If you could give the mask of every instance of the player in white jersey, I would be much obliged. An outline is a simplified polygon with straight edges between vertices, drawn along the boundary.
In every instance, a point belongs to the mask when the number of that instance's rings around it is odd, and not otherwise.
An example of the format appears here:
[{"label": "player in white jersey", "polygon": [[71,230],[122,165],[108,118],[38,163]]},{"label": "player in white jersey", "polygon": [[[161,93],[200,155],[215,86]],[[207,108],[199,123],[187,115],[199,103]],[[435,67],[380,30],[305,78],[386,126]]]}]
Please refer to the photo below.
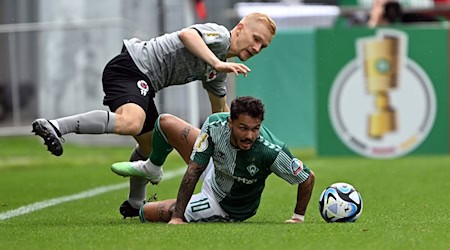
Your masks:
[{"label": "player in white jersey", "polygon": [[[261,196],[267,177],[273,173],[291,184],[298,184],[297,204],[294,210],[294,215],[286,222],[303,222],[306,209],[310,199],[315,180],[314,173],[298,159],[292,155],[287,146],[265,127],[262,123],[264,116],[264,107],[261,100],[247,96],[233,100],[230,113],[226,112],[210,115],[203,125],[201,130],[174,116],[166,114],[159,117],[155,125],[153,140],[153,151],[148,161],[143,164],[139,162],[120,162],[112,165],[112,171],[122,176],[137,176],[145,178],[156,168],[161,168],[151,163],[155,161],[164,161],[174,147],[188,164],[188,168],[181,183],[177,199],[146,203],[141,209],[140,214],[141,221],[163,221],[175,224],[200,221],[243,221],[255,215],[260,203]],[[200,193],[192,195],[197,182],[203,173],[203,185]]]},{"label": "player in white jersey", "polygon": [[[103,102],[112,111],[96,110],[71,116],[50,120],[42,118],[36,120],[32,123],[33,131],[42,138],[49,151],[56,156],[62,155],[63,149],[60,137],[65,134],[71,133],[86,134],[103,134],[110,133],[133,136],[137,143],[130,160],[147,159],[151,151],[151,141],[153,127],[158,114],[153,98],[158,91],[169,86],[185,84],[199,79],[208,93],[213,113],[218,112],[229,111],[226,99],[226,83],[227,73],[242,74],[246,76],[250,69],[242,63],[227,62],[227,58],[238,57],[241,61],[245,61],[258,53],[270,44],[276,30],[275,22],[265,14],[253,13],[245,17],[230,31],[224,26],[212,23],[199,24],[145,41],[135,38],[123,41],[124,45],[120,54],[112,59],[105,67],[102,80],[105,94]],[[148,180],[139,178],[131,178],[130,185],[130,193],[120,210],[124,217],[138,216],[138,209],[145,200],[145,190]],[[149,182],[158,183],[161,178],[161,172],[154,172]]]}]

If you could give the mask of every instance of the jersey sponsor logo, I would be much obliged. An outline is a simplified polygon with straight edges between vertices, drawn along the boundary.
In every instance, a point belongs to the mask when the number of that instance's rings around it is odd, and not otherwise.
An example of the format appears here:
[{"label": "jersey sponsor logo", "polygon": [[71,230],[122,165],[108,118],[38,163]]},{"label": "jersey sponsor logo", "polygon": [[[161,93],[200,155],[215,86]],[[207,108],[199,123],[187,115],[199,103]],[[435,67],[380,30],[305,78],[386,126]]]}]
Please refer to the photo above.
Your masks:
[{"label": "jersey sponsor logo", "polygon": [[196,152],[202,152],[206,150],[208,146],[208,134],[204,133],[203,133],[198,136],[194,145],[194,150],[195,148]]},{"label": "jersey sponsor logo", "polygon": [[290,166],[293,173],[293,174],[297,176],[303,169],[303,165],[302,161],[298,160],[300,159],[295,158],[293,159],[292,160]]},{"label": "jersey sponsor logo", "polygon": [[219,33],[217,32],[205,32],[204,36],[205,35],[207,37],[218,37],[219,35]]},{"label": "jersey sponsor logo", "polygon": [[248,179],[243,177],[233,176],[233,180],[234,178],[235,180],[244,184],[252,184],[258,181],[256,180],[258,179]]},{"label": "jersey sponsor logo", "polygon": [[220,36],[221,35],[217,32],[205,32],[204,35],[205,41],[208,42],[212,42],[219,38]]},{"label": "jersey sponsor logo", "polygon": [[253,176],[260,170],[253,164],[252,164],[248,166],[247,169],[251,176]]},{"label": "jersey sponsor logo", "polygon": [[141,80],[140,79],[137,83],[137,86],[140,90],[140,92],[142,96],[146,96],[149,90],[149,85],[145,82],[147,81]]}]

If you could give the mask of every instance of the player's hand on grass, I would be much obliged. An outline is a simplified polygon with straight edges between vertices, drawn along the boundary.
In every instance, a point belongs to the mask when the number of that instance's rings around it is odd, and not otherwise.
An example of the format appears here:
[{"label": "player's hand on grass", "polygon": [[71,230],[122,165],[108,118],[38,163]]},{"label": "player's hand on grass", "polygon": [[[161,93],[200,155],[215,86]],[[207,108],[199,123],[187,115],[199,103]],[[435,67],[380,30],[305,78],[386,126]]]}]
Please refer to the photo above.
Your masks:
[{"label": "player's hand on grass", "polygon": [[219,61],[214,67],[218,72],[233,73],[235,73],[237,77],[239,74],[243,74],[246,78],[247,77],[247,73],[251,71],[251,69],[245,65],[241,63],[227,62]]},{"label": "player's hand on grass", "polygon": [[186,224],[186,222],[185,222],[180,218],[171,218],[171,220],[167,223],[170,224]]},{"label": "player's hand on grass", "polygon": [[284,222],[287,223],[303,223],[304,219],[304,215],[295,214],[295,212],[292,217]]},{"label": "player's hand on grass", "polygon": [[296,218],[292,218],[287,220],[286,219],[285,223],[303,223],[303,220],[301,220]]}]

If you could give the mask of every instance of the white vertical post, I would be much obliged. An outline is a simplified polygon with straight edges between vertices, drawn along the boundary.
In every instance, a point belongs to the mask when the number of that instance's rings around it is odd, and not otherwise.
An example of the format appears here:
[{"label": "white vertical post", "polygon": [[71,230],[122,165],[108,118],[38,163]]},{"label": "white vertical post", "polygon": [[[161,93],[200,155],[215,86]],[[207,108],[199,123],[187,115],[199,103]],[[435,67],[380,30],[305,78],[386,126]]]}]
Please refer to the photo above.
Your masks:
[{"label": "white vertical post", "polygon": [[16,35],[15,31],[8,34],[8,43],[10,62],[10,69],[11,91],[12,108],[13,122],[13,126],[19,126],[21,122],[20,115],[20,104],[19,87],[17,66]]},{"label": "white vertical post", "polygon": [[[198,85],[201,83],[198,81],[192,82],[187,85],[188,90],[187,92],[188,96],[187,97],[189,105],[188,106],[188,122],[197,127],[201,126],[200,125],[199,104]],[[185,26],[188,26],[194,24],[194,10],[192,0],[185,0],[184,2],[185,6],[184,11],[185,22]]]}]

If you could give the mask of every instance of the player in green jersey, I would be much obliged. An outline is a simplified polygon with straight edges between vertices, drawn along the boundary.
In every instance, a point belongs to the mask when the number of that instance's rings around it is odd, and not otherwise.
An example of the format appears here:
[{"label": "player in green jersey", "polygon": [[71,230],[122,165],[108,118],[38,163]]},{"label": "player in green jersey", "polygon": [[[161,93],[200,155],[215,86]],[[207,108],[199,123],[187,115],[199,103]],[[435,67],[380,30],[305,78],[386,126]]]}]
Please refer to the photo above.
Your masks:
[{"label": "player in green jersey", "polygon": [[[230,113],[218,113],[209,116],[203,125],[201,130],[172,115],[165,114],[160,116],[155,124],[153,140],[153,150],[149,160],[145,161],[116,163],[112,165],[112,171],[122,176],[136,176],[148,178],[155,169],[161,168],[167,156],[174,147],[188,164],[188,168],[182,180],[177,199],[150,202],[141,207],[140,212],[141,221],[163,221],[172,224],[179,224],[187,222],[208,221],[243,221],[255,215],[260,203],[261,196],[267,178],[272,172],[291,184],[298,184],[297,203],[294,210],[294,215],[287,222],[303,222],[306,209],[310,199],[315,180],[314,173],[298,159],[293,156],[285,144],[261,124],[264,119],[264,106],[260,99],[247,96],[235,99],[231,104]],[[192,195],[199,178],[204,179],[201,193]]]},{"label": "player in green jersey", "polygon": [[[243,62],[258,54],[269,45],[276,32],[276,24],[270,17],[262,13],[250,13],[240,20],[233,29],[229,30],[225,26],[213,23],[196,24],[178,31],[171,32],[149,40],[142,40],[135,38],[124,40],[121,52],[106,65],[102,75],[103,89],[105,96],[103,102],[111,111],[96,110],[50,120],[43,118],[36,119],[32,124],[32,131],[43,139],[44,143],[52,154],[59,156],[63,154],[62,136],[70,133],[85,134],[116,134],[133,136],[137,143],[130,157],[130,161],[144,160],[148,158],[152,148],[152,136],[153,126],[159,114],[154,101],[155,95],[161,90],[172,86],[186,84],[193,81],[201,82],[208,95],[212,113],[229,111],[226,95],[227,91],[226,86],[228,73],[241,74],[247,76],[251,69],[244,64],[226,59],[237,57]],[[154,171],[151,179],[144,179],[136,177],[130,178],[130,186],[128,198],[119,208],[120,213],[125,217],[138,216],[139,209],[145,201],[146,195],[146,186],[149,181],[154,184],[159,182],[161,178],[160,172]]]}]

